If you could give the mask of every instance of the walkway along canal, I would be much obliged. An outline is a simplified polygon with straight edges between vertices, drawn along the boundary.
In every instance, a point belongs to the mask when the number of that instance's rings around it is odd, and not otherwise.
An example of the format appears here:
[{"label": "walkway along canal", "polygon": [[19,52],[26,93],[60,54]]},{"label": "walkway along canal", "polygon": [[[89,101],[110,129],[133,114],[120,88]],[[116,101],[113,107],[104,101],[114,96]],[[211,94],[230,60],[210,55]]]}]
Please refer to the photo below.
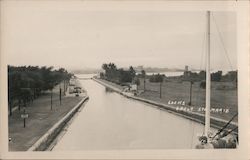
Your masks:
[{"label": "walkway along canal", "polygon": [[[100,150],[139,149],[192,149],[197,143],[197,133],[202,133],[204,129],[204,126],[196,122],[181,117],[159,109],[149,104],[130,99],[127,98],[113,91],[90,79],[81,80],[82,86],[87,90],[89,97],[89,101],[67,129],[67,131],[52,150],[59,151]],[[81,78],[82,74],[77,76]]]}]

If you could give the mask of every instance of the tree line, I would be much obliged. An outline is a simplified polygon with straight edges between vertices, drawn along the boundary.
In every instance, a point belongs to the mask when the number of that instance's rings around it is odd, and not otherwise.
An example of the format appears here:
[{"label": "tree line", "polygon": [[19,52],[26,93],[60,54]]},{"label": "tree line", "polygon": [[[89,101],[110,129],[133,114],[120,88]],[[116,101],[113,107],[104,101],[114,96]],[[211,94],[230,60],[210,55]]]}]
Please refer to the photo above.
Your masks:
[{"label": "tree line", "polygon": [[[39,96],[42,92],[47,90],[51,90],[58,84],[63,81],[69,81],[69,80],[73,74],[67,72],[64,68],[60,68],[57,70],[52,67],[48,67],[44,66],[43,67],[33,66],[10,66],[9,64],[8,69],[8,99],[9,107],[13,106],[13,102],[18,101],[19,108],[21,104],[26,105],[27,102],[32,101]],[[10,112],[11,114],[11,109]]]},{"label": "tree line", "polygon": [[[222,81],[230,82],[231,81],[237,81],[237,71],[230,71],[225,74],[226,75],[222,75],[222,71],[216,71],[218,72],[211,73],[211,81],[219,82]],[[206,71],[201,71],[198,73],[189,71],[185,71],[183,75],[180,77],[184,80],[193,81],[201,81],[205,80],[206,75]]]},{"label": "tree line", "polygon": [[[197,72],[185,71],[184,70],[183,75],[179,76],[171,77],[167,77],[163,74],[159,74],[147,75],[145,71],[146,70],[141,70],[141,73],[136,74],[136,72],[132,66],[131,66],[126,70],[122,68],[117,68],[117,66],[113,63],[104,63],[101,68],[105,71],[100,73],[100,78],[122,85],[126,85],[126,83],[134,83],[139,85],[140,84],[140,80],[138,79],[144,79],[144,84],[146,79],[150,80],[149,81],[149,82],[156,83],[162,82],[166,80],[166,78],[170,80],[177,80],[195,82],[199,82],[201,83],[201,87],[204,88],[205,84],[206,71],[203,70],[198,73]],[[230,71],[223,75],[221,70],[213,73],[211,73],[211,81],[220,82],[236,82],[237,85],[237,70],[235,71]]]},{"label": "tree line", "polygon": [[131,83],[135,81],[136,72],[132,66],[130,66],[128,70],[126,70],[122,68],[117,68],[117,66],[113,63],[105,63],[102,65],[102,69],[105,71],[100,73],[100,78],[102,78],[107,80],[118,84]]}]

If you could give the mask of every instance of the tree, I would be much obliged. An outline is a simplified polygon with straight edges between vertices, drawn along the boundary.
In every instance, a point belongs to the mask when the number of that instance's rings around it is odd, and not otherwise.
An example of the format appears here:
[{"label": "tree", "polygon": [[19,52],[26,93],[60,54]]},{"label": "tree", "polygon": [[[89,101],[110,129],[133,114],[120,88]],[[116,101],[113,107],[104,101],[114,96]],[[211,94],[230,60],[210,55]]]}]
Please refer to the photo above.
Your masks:
[{"label": "tree", "polygon": [[199,72],[199,78],[200,80],[204,80],[206,76],[206,72],[203,70]]},{"label": "tree", "polygon": [[20,106],[21,101],[24,103],[28,102],[33,99],[40,95],[41,91],[45,90],[49,90],[53,89],[55,85],[66,79],[67,80],[69,80],[73,74],[69,73],[63,68],[61,68],[57,70],[53,70],[53,67],[48,67],[44,66],[40,68],[41,67],[35,66],[21,66],[17,67],[13,66],[8,66],[8,83],[9,107],[11,108],[12,101],[17,100],[18,100]]},{"label": "tree", "polygon": [[230,71],[228,72],[227,73],[227,74],[223,76],[222,77],[223,81],[231,81],[231,82],[233,81],[237,82],[237,71]]},{"label": "tree", "polygon": [[106,75],[108,70],[108,66],[105,62],[102,66],[102,68],[105,72],[105,76]]},{"label": "tree", "polygon": [[132,68],[134,67],[130,66],[129,69],[130,74],[132,78],[134,78],[136,74],[136,71]]},{"label": "tree", "polygon": [[146,75],[146,71],[145,70],[141,70],[141,74],[144,79]]},{"label": "tree", "polygon": [[109,80],[114,80],[117,76],[117,68],[115,64],[110,62],[109,64],[104,63],[102,66],[102,68],[105,72],[104,76]]},{"label": "tree", "polygon": [[132,82],[132,77],[130,71],[125,71],[125,70],[121,68],[122,69],[117,70],[119,71],[119,82],[122,83]]},{"label": "tree", "polygon": [[213,81],[215,81],[219,82],[221,80],[222,76],[222,71],[219,71],[211,74],[211,80]]},{"label": "tree", "polygon": [[104,77],[104,73],[102,71],[100,74],[100,78],[103,79]]},{"label": "tree", "polygon": [[165,76],[164,74],[161,74],[157,73],[159,74],[154,74],[150,76],[149,81],[152,82],[163,82],[163,80]]},{"label": "tree", "polygon": [[128,70],[124,70],[123,68],[119,68],[119,70],[115,64],[110,62],[111,63],[106,64],[105,62],[102,66],[102,69],[106,72],[101,74],[100,73],[100,77],[110,81],[118,84],[123,83],[131,83],[136,75],[136,73],[132,66],[130,66]]}]

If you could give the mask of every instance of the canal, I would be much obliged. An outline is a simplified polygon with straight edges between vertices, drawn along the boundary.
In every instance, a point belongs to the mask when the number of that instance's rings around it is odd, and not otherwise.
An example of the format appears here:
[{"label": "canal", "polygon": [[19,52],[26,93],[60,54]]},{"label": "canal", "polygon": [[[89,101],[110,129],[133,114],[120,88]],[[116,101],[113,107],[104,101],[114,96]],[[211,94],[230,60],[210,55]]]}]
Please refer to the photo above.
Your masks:
[{"label": "canal", "polygon": [[[72,123],[68,128],[66,133],[58,142],[53,150],[58,151],[101,150],[139,149],[191,149],[198,143],[197,136],[198,134],[203,132],[203,125],[159,109],[152,106],[152,105],[129,99],[122,96],[108,89],[96,82],[90,79],[86,80],[81,80],[82,86],[86,89],[90,99],[89,100],[81,111],[74,119]],[[83,77],[83,75],[78,75],[78,77]]]}]

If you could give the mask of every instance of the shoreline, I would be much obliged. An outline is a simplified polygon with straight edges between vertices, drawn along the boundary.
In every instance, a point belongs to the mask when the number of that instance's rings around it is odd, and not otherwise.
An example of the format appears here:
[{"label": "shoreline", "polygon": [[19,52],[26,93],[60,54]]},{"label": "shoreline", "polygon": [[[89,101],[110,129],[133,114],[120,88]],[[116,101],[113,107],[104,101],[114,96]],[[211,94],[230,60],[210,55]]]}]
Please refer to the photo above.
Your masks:
[{"label": "shoreline", "polygon": [[[120,89],[108,83],[113,83],[111,82],[105,82],[106,80],[99,79],[95,78],[92,78],[93,80],[102,85],[109,88],[123,96],[127,98],[143,102],[149,104],[153,105],[153,107],[166,111],[190,120],[200,123],[204,124],[205,118],[206,117],[202,114],[196,112],[178,111],[175,109],[177,108],[170,105],[165,104],[154,101],[139,97],[135,96],[134,95],[130,93],[124,92]],[[220,128],[227,124],[228,121],[215,117],[211,117],[211,127],[213,127],[217,129],[222,129]],[[234,122],[231,122],[228,126],[228,128],[232,129],[238,126],[238,124]],[[232,132],[237,134],[239,134],[236,132]]]}]

